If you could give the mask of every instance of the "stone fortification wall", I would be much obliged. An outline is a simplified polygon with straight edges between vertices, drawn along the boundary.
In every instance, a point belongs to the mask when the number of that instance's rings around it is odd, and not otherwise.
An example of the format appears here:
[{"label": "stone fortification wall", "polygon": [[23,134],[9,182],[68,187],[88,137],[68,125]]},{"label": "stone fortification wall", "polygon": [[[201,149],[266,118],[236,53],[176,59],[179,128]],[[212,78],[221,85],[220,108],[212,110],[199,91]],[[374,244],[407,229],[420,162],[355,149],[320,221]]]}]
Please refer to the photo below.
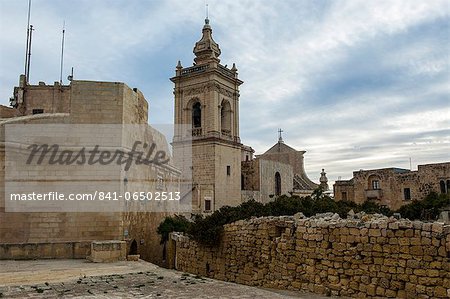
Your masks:
[{"label": "stone fortification wall", "polygon": [[354,219],[341,219],[338,215],[326,214],[304,219],[301,215],[292,216],[256,218],[246,221],[239,221],[225,226],[225,231],[221,244],[212,248],[202,246],[180,234],[172,234],[172,252],[176,252],[175,267],[179,270],[223,280],[249,285],[296,290],[308,290],[318,293],[358,297],[435,298],[450,298],[450,226],[439,223],[426,223],[378,216],[360,215]]}]

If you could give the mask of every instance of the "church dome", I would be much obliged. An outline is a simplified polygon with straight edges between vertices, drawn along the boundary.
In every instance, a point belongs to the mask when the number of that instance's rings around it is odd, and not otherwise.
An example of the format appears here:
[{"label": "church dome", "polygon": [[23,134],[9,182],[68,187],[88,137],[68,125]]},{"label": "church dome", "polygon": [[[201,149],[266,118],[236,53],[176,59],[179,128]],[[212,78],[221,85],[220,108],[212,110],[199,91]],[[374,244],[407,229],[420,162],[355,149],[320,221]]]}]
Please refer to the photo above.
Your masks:
[{"label": "church dome", "polygon": [[209,19],[207,18],[203,27],[202,32],[202,37],[195,45],[193,52],[196,56],[194,60],[196,64],[201,64],[206,63],[214,59],[217,63],[221,61],[219,58],[221,51],[218,44],[213,40],[212,35],[212,29],[209,23]]}]

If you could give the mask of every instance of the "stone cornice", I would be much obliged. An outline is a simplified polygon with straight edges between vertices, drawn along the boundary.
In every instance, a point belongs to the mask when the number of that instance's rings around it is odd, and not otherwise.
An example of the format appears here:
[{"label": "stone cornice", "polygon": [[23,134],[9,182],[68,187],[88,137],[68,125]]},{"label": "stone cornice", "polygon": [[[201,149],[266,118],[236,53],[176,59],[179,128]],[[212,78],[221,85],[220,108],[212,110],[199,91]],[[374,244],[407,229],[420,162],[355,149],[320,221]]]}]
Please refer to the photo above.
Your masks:
[{"label": "stone cornice", "polygon": [[198,138],[192,139],[188,138],[184,138],[180,140],[174,141],[171,143],[173,147],[174,146],[182,144],[187,144],[204,143],[208,143],[225,144],[241,149],[243,145],[242,143],[217,137],[206,137],[204,138]]},{"label": "stone cornice", "polygon": [[235,96],[239,96],[239,92],[238,91],[227,88],[220,84],[216,82],[209,82],[200,85],[182,90],[183,94],[187,95],[188,96],[192,96],[204,93],[206,92],[215,91],[230,98],[234,98]]}]

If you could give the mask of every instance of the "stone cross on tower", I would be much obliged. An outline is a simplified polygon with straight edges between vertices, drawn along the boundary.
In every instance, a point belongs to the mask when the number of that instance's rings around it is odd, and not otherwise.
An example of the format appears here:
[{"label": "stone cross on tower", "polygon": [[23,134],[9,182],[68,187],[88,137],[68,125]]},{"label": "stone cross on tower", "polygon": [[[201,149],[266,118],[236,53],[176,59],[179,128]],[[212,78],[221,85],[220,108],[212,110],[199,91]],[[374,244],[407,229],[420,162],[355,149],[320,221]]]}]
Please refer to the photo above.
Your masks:
[{"label": "stone cross on tower", "polygon": [[282,142],[280,143],[284,142],[282,138],[282,132],[284,132],[280,127],[278,130],[279,135],[279,139],[278,142]]}]

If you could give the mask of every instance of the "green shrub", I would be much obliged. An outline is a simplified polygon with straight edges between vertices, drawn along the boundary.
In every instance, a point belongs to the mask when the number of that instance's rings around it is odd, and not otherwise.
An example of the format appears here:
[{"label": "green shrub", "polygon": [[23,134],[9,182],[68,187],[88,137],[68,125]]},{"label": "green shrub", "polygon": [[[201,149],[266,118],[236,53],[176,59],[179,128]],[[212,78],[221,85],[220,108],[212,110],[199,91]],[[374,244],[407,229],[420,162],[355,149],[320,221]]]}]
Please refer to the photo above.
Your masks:
[{"label": "green shrub", "polygon": [[309,197],[308,200],[294,196],[290,197],[285,195],[283,195],[276,198],[272,201],[266,204],[265,206],[268,215],[275,216],[289,215],[293,215],[298,212],[304,211],[307,209],[309,210],[311,205]]},{"label": "green shrub", "polygon": [[193,239],[202,244],[212,246],[219,243],[223,232],[223,225],[243,219],[248,219],[254,216],[258,217],[269,215],[267,208],[264,204],[256,202],[255,200],[251,200],[241,204],[241,205],[235,207],[225,206],[205,217],[202,215],[193,215],[192,217],[193,221],[189,227],[187,232]]},{"label": "green shrub", "polygon": [[446,194],[438,194],[432,191],[423,201],[418,201],[414,200],[409,204],[403,206],[395,212],[400,213],[402,217],[407,218],[411,220],[436,220],[438,217],[441,209],[446,206],[450,205],[450,196]]},{"label": "green shrub", "polygon": [[187,229],[189,225],[189,221],[184,216],[178,215],[173,215],[175,216],[170,216],[165,218],[159,225],[157,229],[157,233],[161,235],[161,244],[162,244],[167,241],[169,237],[169,233],[174,231],[183,232],[187,231]]},{"label": "green shrub", "polygon": [[300,212],[309,217],[319,213],[331,212],[337,213],[344,219],[350,210],[357,212],[364,211],[368,213],[382,213],[387,215],[392,212],[388,209],[384,209],[376,203],[368,202],[361,205],[348,201],[335,201],[320,190],[316,190],[313,195],[301,198],[297,196],[280,196],[265,205],[254,200],[247,201],[235,207],[225,206],[205,217],[205,216],[196,214],[191,216],[191,221],[182,216],[174,216],[166,217],[162,223],[158,226],[158,232],[161,236],[161,243],[167,242],[170,231],[186,232],[191,238],[202,244],[209,246],[213,246],[219,243],[223,232],[223,225],[244,219],[248,219],[252,217],[293,215]]}]

